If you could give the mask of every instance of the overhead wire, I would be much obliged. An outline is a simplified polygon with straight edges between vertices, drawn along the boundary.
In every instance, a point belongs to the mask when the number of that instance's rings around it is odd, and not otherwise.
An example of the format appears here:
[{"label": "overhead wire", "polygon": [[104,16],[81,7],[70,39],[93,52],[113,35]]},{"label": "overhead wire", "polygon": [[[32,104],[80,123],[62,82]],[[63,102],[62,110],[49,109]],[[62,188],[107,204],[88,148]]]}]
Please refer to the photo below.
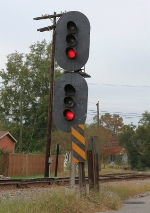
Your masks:
[{"label": "overhead wire", "polygon": [[94,85],[98,86],[96,85],[108,86],[117,87],[115,86],[124,87],[133,87],[138,88],[136,87],[141,88],[150,88],[150,86],[144,85],[123,85],[111,84],[105,83],[107,84],[101,83],[88,83],[88,85]]}]

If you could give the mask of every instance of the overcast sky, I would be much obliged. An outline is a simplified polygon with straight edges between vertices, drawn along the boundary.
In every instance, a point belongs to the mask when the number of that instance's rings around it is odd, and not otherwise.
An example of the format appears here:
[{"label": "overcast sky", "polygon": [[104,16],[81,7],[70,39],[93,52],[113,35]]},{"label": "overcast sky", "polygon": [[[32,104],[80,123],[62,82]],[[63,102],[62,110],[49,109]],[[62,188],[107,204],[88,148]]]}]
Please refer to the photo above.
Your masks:
[{"label": "overcast sky", "polygon": [[66,11],[79,11],[83,13],[88,17],[91,26],[90,49],[89,59],[86,65],[86,73],[92,76],[87,81],[89,89],[88,104],[88,113],[87,122],[92,121],[92,117],[96,114],[96,103],[99,101],[100,116],[106,112],[112,113],[119,113],[123,118],[125,125],[130,123],[137,124],[143,112],[147,110],[150,112],[150,0],[81,0],[79,1],[71,0],[0,0],[0,69],[4,68],[7,61],[6,56],[17,51],[21,53],[29,53],[29,46],[35,42],[44,40],[51,41],[51,32],[37,32],[38,28],[48,26],[52,24],[51,20],[46,20],[34,21],[33,18],[46,14],[60,13]]}]

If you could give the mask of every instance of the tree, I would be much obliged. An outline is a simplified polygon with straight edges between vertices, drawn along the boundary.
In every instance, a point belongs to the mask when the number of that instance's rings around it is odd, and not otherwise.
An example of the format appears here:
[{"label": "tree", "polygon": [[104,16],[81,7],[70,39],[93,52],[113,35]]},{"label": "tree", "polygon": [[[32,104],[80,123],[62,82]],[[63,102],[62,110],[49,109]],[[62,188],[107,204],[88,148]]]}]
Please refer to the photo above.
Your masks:
[{"label": "tree", "polygon": [[130,125],[125,126],[122,131],[118,136],[119,141],[122,146],[126,148],[127,154],[129,158],[132,169],[136,168],[137,169],[141,169],[150,168],[150,154],[149,156],[150,150],[150,122],[149,124],[141,126],[138,126],[136,129],[136,126]]},{"label": "tree", "polygon": [[[11,54],[7,56],[6,70],[1,70],[0,73],[3,82],[2,89],[0,97],[1,104],[0,109],[0,115],[2,115],[3,122],[6,123],[7,128],[19,142],[20,138],[20,133],[22,130],[22,151],[29,152],[43,150],[45,146],[46,136],[47,121],[48,103],[48,92],[50,84],[49,85],[50,69],[51,43],[47,43],[44,39],[42,42],[37,42],[30,46],[30,52],[26,54],[16,52]],[[62,70],[55,64],[55,78],[60,77]]]},{"label": "tree", "polygon": [[112,115],[108,113],[105,113],[105,114],[101,116],[100,123],[106,128],[112,131],[112,133],[116,135],[117,133],[121,131],[124,124],[123,125],[123,121],[122,117],[118,116],[120,115],[114,114]]},{"label": "tree", "polygon": [[142,115],[142,117],[138,123],[141,125],[142,125],[146,126],[149,122],[150,124],[150,113],[147,111],[145,111]]},{"label": "tree", "polygon": [[107,113],[103,116],[101,116],[100,123],[99,127],[98,125],[97,127],[97,116],[94,116],[93,121],[93,123],[89,125],[86,125],[85,134],[86,138],[86,142],[90,136],[94,136],[97,135],[98,137],[99,146],[100,150],[100,155],[102,160],[105,166],[106,161],[108,161],[108,157],[109,159],[111,155],[115,156],[120,154],[123,152],[123,148],[118,145],[118,140],[117,142],[116,134],[122,129],[123,125],[123,120],[119,115],[115,115],[115,113],[113,116],[108,113]]},{"label": "tree", "polygon": [[[94,116],[93,121],[94,122],[89,125],[86,125],[85,132],[86,142],[90,138],[88,137],[97,135],[98,137],[99,146],[101,159],[104,165],[104,168],[106,162],[110,157],[111,155],[116,156],[124,153],[122,152],[124,151],[122,147],[118,145],[118,142],[116,136],[110,127],[110,125],[109,125],[106,126],[105,123],[100,120],[101,121],[99,126],[96,125],[97,121],[96,116]],[[108,120],[107,114],[104,115],[106,116],[102,118],[106,118],[107,116],[106,123],[109,123],[109,119]],[[113,123],[111,125],[115,125],[116,124],[112,122],[114,121],[110,121]],[[112,117],[109,113],[109,118],[111,118]],[[102,125],[103,124],[105,125]],[[116,131],[115,132],[116,134]]]},{"label": "tree", "polygon": [[118,135],[119,143],[122,146],[126,149],[127,153],[132,169],[135,168],[136,168],[137,163],[139,156],[138,151],[135,147],[135,143],[133,142],[135,142],[134,138],[135,134],[135,126],[131,125],[125,125],[123,129],[122,128],[122,132]]},{"label": "tree", "polygon": [[138,151],[140,155],[140,159],[141,163],[140,161],[141,168],[150,168],[150,123],[147,123],[147,125],[139,126],[138,127],[136,130],[136,134],[135,139],[136,137],[136,142],[138,145]]}]

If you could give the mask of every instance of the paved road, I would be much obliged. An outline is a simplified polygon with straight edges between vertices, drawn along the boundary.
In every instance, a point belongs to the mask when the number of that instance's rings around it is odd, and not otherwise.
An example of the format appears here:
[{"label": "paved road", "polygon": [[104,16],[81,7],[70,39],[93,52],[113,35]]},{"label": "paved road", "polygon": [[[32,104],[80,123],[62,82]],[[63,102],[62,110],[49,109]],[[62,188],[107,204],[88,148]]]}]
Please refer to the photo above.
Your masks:
[{"label": "paved road", "polygon": [[150,195],[145,195],[147,196],[141,197],[141,196],[126,200],[123,205],[121,209],[117,211],[113,211],[101,212],[96,212],[99,213],[150,213]]}]

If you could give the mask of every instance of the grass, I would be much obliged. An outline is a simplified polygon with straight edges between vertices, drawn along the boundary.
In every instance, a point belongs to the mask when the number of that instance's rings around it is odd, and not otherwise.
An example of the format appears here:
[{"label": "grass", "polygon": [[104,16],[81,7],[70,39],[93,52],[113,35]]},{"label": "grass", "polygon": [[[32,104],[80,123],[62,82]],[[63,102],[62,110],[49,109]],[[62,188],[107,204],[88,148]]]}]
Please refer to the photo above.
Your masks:
[{"label": "grass", "polygon": [[112,174],[123,173],[121,174],[126,173],[132,173],[134,172],[130,170],[126,170],[118,168],[116,169],[107,168],[105,169],[100,169],[102,170],[98,173],[101,175],[110,174]]},{"label": "grass", "polygon": [[[121,206],[124,199],[131,197],[138,194],[141,194],[147,191],[150,191],[150,182],[146,181],[140,181],[127,181],[115,182],[104,184],[100,184],[100,191],[98,192],[93,190],[88,194],[81,196],[78,190],[72,190],[69,194],[65,187],[54,187],[43,193],[36,192],[32,196],[20,197],[11,196],[12,198],[8,196],[2,200],[0,196],[0,213],[28,213],[87,213],[91,213],[108,210],[118,210]],[[119,168],[112,169],[107,167],[108,168],[100,170],[100,174],[104,174],[113,173],[111,174],[120,173],[129,173],[127,172],[134,173],[130,170],[123,170]],[[14,178],[32,178],[45,177],[41,174],[39,175],[32,175],[16,177]],[[58,173],[58,176],[69,176],[69,171],[64,173]],[[53,178],[54,173],[50,174]]]},{"label": "grass", "polygon": [[120,207],[121,203],[118,198],[117,196],[112,197],[110,193],[105,191],[101,192],[97,192],[93,191],[88,195],[82,195],[82,197],[78,191],[74,191],[71,193],[66,192],[66,191],[64,187],[54,187],[53,189],[46,193],[42,194],[36,194],[29,199],[25,198],[17,198],[9,200],[7,199],[0,201],[0,212],[3,213],[5,212],[10,213],[44,213],[88,213],[96,211],[99,211],[99,209],[117,209]]},{"label": "grass", "polygon": [[107,184],[107,187],[106,185],[105,190],[111,191],[112,192],[118,196],[121,198],[119,199],[126,199],[126,198],[134,196],[138,194],[142,194],[148,191],[150,192],[150,182],[142,181],[142,182],[137,180],[136,181],[132,182],[134,181],[126,181],[120,182],[116,184],[116,183]]},{"label": "grass", "polygon": [[35,192],[34,195],[18,198],[13,198],[5,197],[5,200],[0,199],[0,212],[3,213],[33,213],[88,213],[109,210],[118,210],[122,204],[122,200],[134,195],[143,193],[150,190],[150,182],[146,181],[126,181],[128,182],[122,181],[124,182],[118,182],[103,184],[99,185],[101,186],[99,191],[90,191],[90,193],[85,195],[81,195],[77,189],[72,191],[68,190],[64,187],[53,187],[43,193]]}]

